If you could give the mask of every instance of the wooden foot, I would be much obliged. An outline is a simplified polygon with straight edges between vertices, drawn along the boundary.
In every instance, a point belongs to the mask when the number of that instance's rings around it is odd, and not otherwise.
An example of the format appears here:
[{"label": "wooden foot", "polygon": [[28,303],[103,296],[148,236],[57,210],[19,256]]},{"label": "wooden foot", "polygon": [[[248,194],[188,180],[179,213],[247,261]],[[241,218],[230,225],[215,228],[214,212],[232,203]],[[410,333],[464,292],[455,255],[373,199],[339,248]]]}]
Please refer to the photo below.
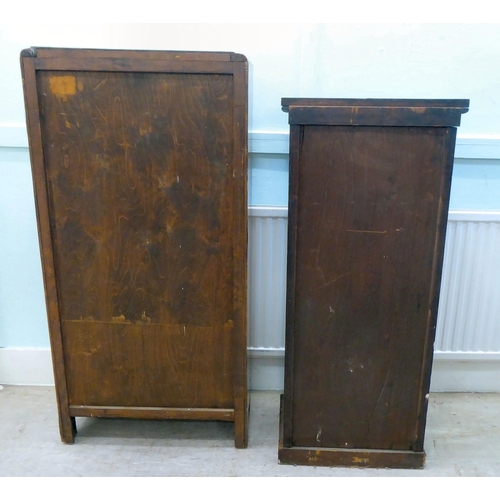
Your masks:
[{"label": "wooden foot", "polygon": [[249,398],[245,398],[240,405],[235,408],[234,435],[235,439],[235,447],[241,449],[247,448],[248,444],[248,420],[250,405]]},{"label": "wooden foot", "polygon": [[313,466],[371,468],[423,469],[425,461],[425,452],[402,451],[394,450],[362,449],[354,449],[299,447],[285,447],[283,443],[283,396],[281,396],[280,407],[280,422],[278,450],[278,462],[281,464]]},{"label": "wooden foot", "polygon": [[60,433],[62,442],[69,444],[73,444],[75,436],[77,432],[76,421],[76,417],[66,417],[60,416],[59,422],[60,426]]}]

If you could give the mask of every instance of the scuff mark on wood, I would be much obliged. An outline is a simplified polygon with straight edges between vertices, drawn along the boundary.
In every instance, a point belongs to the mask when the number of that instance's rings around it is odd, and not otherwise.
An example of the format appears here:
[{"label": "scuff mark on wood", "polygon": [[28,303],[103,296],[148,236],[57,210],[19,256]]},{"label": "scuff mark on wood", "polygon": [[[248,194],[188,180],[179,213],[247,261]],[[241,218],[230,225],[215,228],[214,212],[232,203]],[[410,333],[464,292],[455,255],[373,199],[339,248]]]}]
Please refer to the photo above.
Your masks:
[{"label": "scuff mark on wood", "polygon": [[320,439],[322,431],[322,429],[320,425],[319,428],[318,432],[316,436],[316,440],[319,444],[320,443]]},{"label": "scuff mark on wood", "polygon": [[365,230],[354,230],[348,229],[347,232],[361,233],[380,234],[385,234],[388,232],[386,231]]}]

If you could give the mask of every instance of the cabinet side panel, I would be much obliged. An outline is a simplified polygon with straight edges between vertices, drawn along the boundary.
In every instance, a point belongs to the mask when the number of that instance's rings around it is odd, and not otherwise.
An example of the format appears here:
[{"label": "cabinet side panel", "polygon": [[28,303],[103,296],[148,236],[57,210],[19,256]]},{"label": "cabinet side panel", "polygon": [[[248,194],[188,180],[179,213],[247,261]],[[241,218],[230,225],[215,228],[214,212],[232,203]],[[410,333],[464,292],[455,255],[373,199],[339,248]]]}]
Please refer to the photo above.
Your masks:
[{"label": "cabinet side panel", "polygon": [[428,319],[433,300],[433,266],[446,144],[446,128],[330,127],[305,127],[300,162],[297,224],[293,367],[293,446],[409,450],[416,446],[417,438],[415,428],[421,394],[422,367],[428,331]]}]

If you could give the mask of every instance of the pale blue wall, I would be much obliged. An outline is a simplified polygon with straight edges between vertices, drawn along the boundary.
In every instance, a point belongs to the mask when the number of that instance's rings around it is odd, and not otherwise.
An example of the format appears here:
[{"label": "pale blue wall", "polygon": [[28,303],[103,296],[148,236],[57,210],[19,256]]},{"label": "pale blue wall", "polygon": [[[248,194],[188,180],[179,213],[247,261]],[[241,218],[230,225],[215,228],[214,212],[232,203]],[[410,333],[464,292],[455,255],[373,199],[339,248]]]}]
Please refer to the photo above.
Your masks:
[{"label": "pale blue wall", "polygon": [[0,320],[0,347],[49,347],[48,334],[36,223],[31,171],[28,150],[24,148],[0,148]]},{"label": "pale blue wall", "polygon": [[288,155],[268,154],[251,154],[249,157],[249,190],[248,197],[250,205],[279,206],[288,206]]},{"label": "pale blue wall", "polygon": [[500,159],[490,160],[456,159],[454,163],[450,204],[450,210],[487,210],[496,211],[500,210]]}]

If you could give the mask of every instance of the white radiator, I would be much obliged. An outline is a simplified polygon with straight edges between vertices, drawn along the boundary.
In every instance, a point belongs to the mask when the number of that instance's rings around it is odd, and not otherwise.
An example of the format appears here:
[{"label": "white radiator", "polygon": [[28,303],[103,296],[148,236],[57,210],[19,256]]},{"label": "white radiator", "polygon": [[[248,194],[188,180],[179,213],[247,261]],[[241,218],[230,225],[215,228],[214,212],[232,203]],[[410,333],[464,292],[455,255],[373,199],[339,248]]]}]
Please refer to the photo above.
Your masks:
[{"label": "white radiator", "polygon": [[[471,381],[470,365],[464,370],[463,361],[500,361],[500,212],[450,212],[447,232],[435,348],[434,385],[433,390],[496,390],[496,385],[464,386],[463,377]],[[256,389],[281,389],[283,385],[283,371],[286,283],[287,209],[283,207],[254,207],[249,208],[249,348],[251,372],[251,388]],[[441,366],[436,368],[436,362],[451,361],[459,364],[451,371],[449,362],[442,374]],[[488,366],[487,375],[490,379],[493,367],[500,374],[496,364]]]},{"label": "white radiator", "polygon": [[249,207],[249,214],[249,347],[251,355],[272,357],[276,355],[281,356],[284,348],[285,332],[286,263],[287,249],[287,207]]},{"label": "white radiator", "polygon": [[448,222],[436,337],[434,346],[437,359],[447,356],[454,359],[481,358],[500,359],[500,212],[450,212]]}]

